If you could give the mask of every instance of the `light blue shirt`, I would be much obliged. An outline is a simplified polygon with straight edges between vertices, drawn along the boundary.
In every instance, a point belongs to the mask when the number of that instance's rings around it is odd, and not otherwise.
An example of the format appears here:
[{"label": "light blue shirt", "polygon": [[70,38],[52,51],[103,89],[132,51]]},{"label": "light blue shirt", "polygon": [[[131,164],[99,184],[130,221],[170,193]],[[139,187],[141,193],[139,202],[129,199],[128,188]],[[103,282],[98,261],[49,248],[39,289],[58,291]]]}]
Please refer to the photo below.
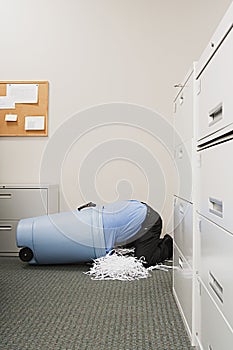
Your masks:
[{"label": "light blue shirt", "polygon": [[111,250],[115,245],[125,242],[130,238],[134,236],[140,229],[142,224],[145,219],[147,213],[147,209],[146,205],[136,200],[129,200],[125,201],[120,201],[105,205],[104,204],[103,211],[103,224],[106,246],[107,251]]}]

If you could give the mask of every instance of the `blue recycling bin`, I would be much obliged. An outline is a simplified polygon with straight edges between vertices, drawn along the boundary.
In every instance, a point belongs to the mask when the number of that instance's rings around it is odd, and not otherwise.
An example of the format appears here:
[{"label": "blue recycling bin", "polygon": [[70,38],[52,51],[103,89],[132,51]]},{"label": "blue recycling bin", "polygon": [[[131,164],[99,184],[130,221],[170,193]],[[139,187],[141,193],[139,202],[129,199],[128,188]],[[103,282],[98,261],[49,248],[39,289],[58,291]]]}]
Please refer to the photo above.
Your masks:
[{"label": "blue recycling bin", "polygon": [[17,228],[16,236],[17,246],[21,248],[19,253],[19,257],[30,264],[57,264],[80,263],[91,261],[106,254],[105,241],[103,229],[102,215],[102,211],[99,206],[94,208],[87,208],[81,211],[77,211],[66,212],[19,220]]}]

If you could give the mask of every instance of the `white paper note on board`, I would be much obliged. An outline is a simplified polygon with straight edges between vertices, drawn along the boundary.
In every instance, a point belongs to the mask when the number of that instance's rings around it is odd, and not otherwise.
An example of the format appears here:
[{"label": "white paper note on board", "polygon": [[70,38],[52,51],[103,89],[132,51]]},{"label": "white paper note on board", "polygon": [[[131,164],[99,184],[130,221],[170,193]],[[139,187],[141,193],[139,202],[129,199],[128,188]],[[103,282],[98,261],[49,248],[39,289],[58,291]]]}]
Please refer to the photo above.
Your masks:
[{"label": "white paper note on board", "polygon": [[44,130],[45,128],[45,117],[43,116],[26,116],[25,119],[25,130]]},{"label": "white paper note on board", "polygon": [[11,98],[15,103],[37,103],[38,101],[38,84],[7,84],[7,97]]},{"label": "white paper note on board", "polygon": [[17,114],[6,114],[5,117],[5,121],[10,122],[17,121]]},{"label": "white paper note on board", "polygon": [[0,96],[0,109],[15,109],[15,104],[13,100],[7,96]]}]

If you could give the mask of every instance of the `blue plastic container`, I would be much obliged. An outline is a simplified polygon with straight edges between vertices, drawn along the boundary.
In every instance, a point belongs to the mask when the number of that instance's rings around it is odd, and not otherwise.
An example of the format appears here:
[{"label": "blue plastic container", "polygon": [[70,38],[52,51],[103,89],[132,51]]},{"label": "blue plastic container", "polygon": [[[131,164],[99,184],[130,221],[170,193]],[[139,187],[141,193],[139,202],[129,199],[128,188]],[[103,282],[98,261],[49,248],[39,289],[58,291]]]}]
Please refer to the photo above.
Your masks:
[{"label": "blue plastic container", "polygon": [[16,239],[18,247],[24,247],[20,251],[19,255],[22,260],[26,261],[30,264],[54,264],[77,263],[87,262],[106,254],[105,242],[102,219],[102,208],[96,207],[94,208],[86,208],[81,211],[66,212],[20,220],[17,227]]}]

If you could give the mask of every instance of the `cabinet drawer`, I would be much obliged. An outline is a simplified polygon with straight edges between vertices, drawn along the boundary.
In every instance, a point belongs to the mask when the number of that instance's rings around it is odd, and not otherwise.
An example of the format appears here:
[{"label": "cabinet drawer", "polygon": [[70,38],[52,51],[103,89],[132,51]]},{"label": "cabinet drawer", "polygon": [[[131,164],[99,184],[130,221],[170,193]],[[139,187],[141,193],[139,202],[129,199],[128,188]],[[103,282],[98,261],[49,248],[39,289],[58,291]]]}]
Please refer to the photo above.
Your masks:
[{"label": "cabinet drawer", "polygon": [[179,187],[175,194],[180,197],[185,199],[189,201],[192,201],[192,143],[192,139],[182,144],[178,145],[175,149],[175,163],[177,168],[178,174]]},{"label": "cabinet drawer", "polygon": [[184,86],[180,92],[177,96],[174,102],[174,122],[175,140],[174,138],[175,147],[184,142],[191,139],[193,136],[193,70],[188,76],[187,81],[184,82]]},{"label": "cabinet drawer", "polygon": [[173,292],[179,307],[185,323],[189,333],[191,336],[192,324],[192,281],[193,271],[175,244],[174,245],[174,265],[175,269],[173,271]]},{"label": "cabinet drawer", "polygon": [[18,252],[19,249],[17,248],[16,243],[16,229],[18,222],[16,221],[0,221],[0,254],[3,253],[13,253]]},{"label": "cabinet drawer", "polygon": [[213,35],[210,40],[207,46],[203,52],[197,64],[196,72],[196,76],[199,76],[209,60],[211,60],[211,58],[224,40],[232,29],[233,7],[233,3],[232,3],[222,19]]},{"label": "cabinet drawer", "polygon": [[197,169],[198,181],[198,185],[197,208],[199,212],[210,219],[231,232],[233,232],[232,210],[233,206],[232,186],[233,172],[232,160],[233,148],[233,139],[224,143],[211,147],[199,152],[200,161],[199,162],[199,168]]},{"label": "cabinet drawer", "polygon": [[205,289],[201,283],[200,288],[201,294],[199,298],[201,311],[200,318],[200,328],[197,336],[198,340],[201,345],[203,350],[231,350],[233,342],[233,334],[231,329],[219,311],[211,298],[208,293]]},{"label": "cabinet drawer", "polygon": [[22,189],[13,189],[7,188],[9,189],[0,189],[0,219],[15,220],[23,218],[43,215],[47,215],[47,189],[32,189],[28,188]]},{"label": "cabinet drawer", "polygon": [[232,305],[233,285],[232,281],[233,271],[233,235],[223,229],[210,221],[201,216],[198,217],[199,222],[200,248],[200,255],[198,263],[198,271],[203,282],[220,309],[229,321],[233,328],[233,310]]},{"label": "cabinet drawer", "polygon": [[174,199],[174,241],[181,251],[185,258],[192,267],[193,264],[193,205],[186,201],[176,197]]},{"label": "cabinet drawer", "polygon": [[198,127],[197,136],[198,140],[202,139],[209,135],[214,133],[232,123],[232,119],[233,101],[231,91],[233,91],[233,49],[232,51],[233,43],[233,29],[221,45],[199,78],[198,85],[199,94],[197,99],[198,111]]}]

